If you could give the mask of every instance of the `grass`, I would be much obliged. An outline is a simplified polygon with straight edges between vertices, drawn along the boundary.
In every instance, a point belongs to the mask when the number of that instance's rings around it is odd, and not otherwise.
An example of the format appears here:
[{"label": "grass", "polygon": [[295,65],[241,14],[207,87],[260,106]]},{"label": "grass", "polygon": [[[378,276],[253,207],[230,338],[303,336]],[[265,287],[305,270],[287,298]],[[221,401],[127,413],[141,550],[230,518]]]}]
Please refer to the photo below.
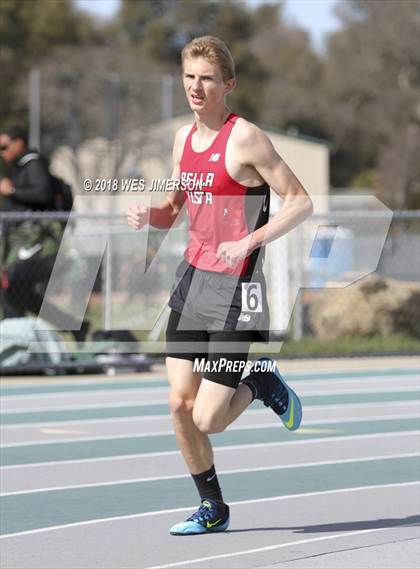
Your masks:
[{"label": "grass", "polygon": [[310,336],[298,341],[288,340],[284,342],[280,352],[282,357],[300,357],[347,356],[370,355],[383,355],[387,354],[392,355],[420,355],[420,340],[409,336],[399,334],[395,334],[387,337],[379,336],[380,335],[370,337],[350,336],[334,339],[336,340],[323,340]]},{"label": "grass", "polygon": [[[386,337],[378,335],[370,337],[350,336],[329,340],[323,340],[311,336],[307,336],[298,341],[286,339],[283,343],[280,353],[281,357],[297,358],[302,357],[329,357],[352,356],[387,355],[420,355],[420,340],[403,334],[394,334]],[[92,295],[88,307],[87,316],[91,321],[91,332],[102,328],[102,306],[99,297]],[[141,341],[146,340],[147,332],[132,330],[135,337]],[[69,332],[59,332],[65,341],[72,341],[74,336]]]},{"label": "grass", "polygon": [[[280,353],[282,357],[296,358],[303,357],[324,357],[386,355],[420,355],[420,340],[403,334],[394,334],[386,337],[379,335],[370,337],[350,336],[329,340],[322,340],[309,335],[299,341],[295,341],[286,339],[283,343]],[[101,304],[97,298],[91,298],[88,309],[88,316],[91,320],[93,330],[102,328],[102,309]],[[135,337],[141,341],[147,340],[147,332],[132,330]]]}]

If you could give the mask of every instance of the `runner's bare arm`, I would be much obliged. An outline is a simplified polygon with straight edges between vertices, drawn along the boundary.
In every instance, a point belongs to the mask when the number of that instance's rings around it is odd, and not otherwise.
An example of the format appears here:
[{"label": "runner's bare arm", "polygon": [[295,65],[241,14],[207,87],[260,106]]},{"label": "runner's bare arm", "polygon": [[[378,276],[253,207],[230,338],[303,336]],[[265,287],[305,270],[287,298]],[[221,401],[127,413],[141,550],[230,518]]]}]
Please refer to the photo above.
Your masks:
[{"label": "runner's bare arm", "polygon": [[245,166],[252,167],[267,184],[284,200],[282,208],[269,222],[239,241],[221,243],[218,248],[217,257],[222,258],[227,265],[233,267],[256,249],[284,235],[298,225],[307,217],[312,214],[313,208],[311,199],[299,181],[287,165],[277,153],[268,137],[255,125],[246,122],[235,132],[235,149],[237,159]]},{"label": "runner's bare arm", "polygon": [[[127,220],[129,225],[135,229],[140,229],[148,223],[154,227],[161,229],[169,229],[180,218],[179,213],[182,207],[185,197],[183,191],[177,190],[166,194],[165,200],[159,205],[155,207],[148,207],[142,204],[130,204],[127,214]],[[180,163],[185,137],[186,127],[182,127],[176,132],[172,156],[172,179],[180,179]]]},{"label": "runner's bare arm", "polygon": [[274,240],[287,233],[311,215],[313,211],[312,201],[304,188],[292,171],[276,151],[268,137],[257,127],[248,123],[242,130],[239,141],[240,160],[244,163],[253,167],[265,181],[284,201],[282,208],[268,223],[252,233],[249,252],[254,250]]}]

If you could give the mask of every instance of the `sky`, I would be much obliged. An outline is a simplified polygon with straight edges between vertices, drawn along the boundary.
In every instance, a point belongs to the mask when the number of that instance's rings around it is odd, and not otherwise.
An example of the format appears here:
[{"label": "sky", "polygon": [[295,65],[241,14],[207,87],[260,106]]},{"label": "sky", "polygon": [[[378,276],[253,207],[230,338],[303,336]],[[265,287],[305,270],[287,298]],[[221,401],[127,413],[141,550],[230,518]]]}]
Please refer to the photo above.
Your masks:
[{"label": "sky", "polygon": [[[337,4],[337,0],[286,0],[285,7],[285,16],[287,21],[295,23],[308,30],[311,36],[312,42],[317,49],[322,50],[324,38],[327,33],[336,29],[339,27],[339,22],[335,17],[333,11],[334,5]],[[82,8],[96,15],[106,18],[113,16],[118,11],[119,0],[76,0],[76,3]],[[250,3],[258,3],[260,0],[246,0]]]}]

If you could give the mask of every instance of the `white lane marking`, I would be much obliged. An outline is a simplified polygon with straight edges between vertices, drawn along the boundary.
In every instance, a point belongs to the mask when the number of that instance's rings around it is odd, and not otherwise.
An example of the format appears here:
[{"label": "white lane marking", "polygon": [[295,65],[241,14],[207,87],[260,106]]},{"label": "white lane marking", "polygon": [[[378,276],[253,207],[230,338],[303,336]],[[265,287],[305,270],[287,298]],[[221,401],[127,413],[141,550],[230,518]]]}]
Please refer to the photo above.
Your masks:
[{"label": "white lane marking", "polygon": [[[148,395],[155,393],[169,393],[169,385],[166,386],[150,387],[137,387],[122,389],[85,390],[64,392],[41,393],[20,395],[8,395],[2,396],[3,401],[7,403],[10,402],[41,399],[68,399],[75,396],[76,398],[84,396],[93,398],[96,396],[109,395],[109,397],[127,394],[127,398],[131,398],[135,396]],[[406,378],[407,379],[411,379],[410,377]]]},{"label": "white lane marking", "polygon": [[[21,382],[19,380],[13,379],[8,383],[5,382],[8,380],[1,380],[0,389],[10,389],[18,391],[24,389],[51,386],[67,387],[91,385],[101,385],[105,386],[119,382],[124,382],[154,386],[152,385],[158,382],[165,381],[165,377],[146,378],[142,379],[138,376],[133,378],[126,376],[118,376],[118,380],[111,378],[105,379],[99,375],[97,380],[86,379],[70,380],[64,378],[60,380],[55,380],[50,377],[44,376],[37,381],[27,381]],[[410,373],[416,373],[418,369],[411,367],[395,370],[395,373],[401,372],[404,369],[408,369]],[[19,384],[17,386],[16,384],[18,380]],[[90,391],[81,389],[81,391]],[[155,374],[159,372],[151,372]]]},{"label": "white lane marking", "polygon": [[[2,430],[23,429],[34,427],[51,426],[60,426],[67,425],[71,426],[109,423],[142,421],[155,420],[170,419],[169,413],[165,414],[122,417],[116,417],[93,419],[75,419],[55,421],[50,421],[4,425],[0,426]],[[416,404],[420,405],[420,399],[413,400],[384,402],[375,402],[334,404],[334,409],[352,409],[376,407],[387,407],[404,406]],[[315,410],[319,411],[331,409],[331,404],[325,405],[312,405],[308,406],[311,411]],[[246,413],[266,413],[268,409],[248,409]]]},{"label": "white lane marking", "polygon": [[[170,514],[178,512],[184,512],[196,508],[196,504],[186,507],[134,514],[77,522],[24,531],[0,535],[0,539],[5,539],[17,536],[22,536],[70,528],[118,521],[160,515]],[[231,502],[231,506],[238,505],[244,505],[257,503],[279,501],[290,499],[306,498],[313,496],[321,496],[341,493],[380,489],[394,487],[401,487],[419,485],[420,481],[415,481],[411,482],[395,483],[376,485],[372,485],[330,490],[287,495]]]},{"label": "white lane marking", "polygon": [[[61,392],[39,393],[19,395],[3,395],[2,398],[5,403],[29,400],[33,401],[37,399],[51,399],[55,400],[64,399],[78,398],[83,396],[88,397],[102,396],[109,395],[109,397],[127,395],[127,399],[136,396],[149,395],[153,393],[169,393],[169,385],[153,387],[154,386],[142,387],[134,386],[129,388],[121,389],[109,389],[87,390]],[[370,385],[376,386],[377,384],[388,383],[392,380],[398,382],[406,381],[409,384],[418,384],[420,380],[420,375],[403,375],[399,376],[377,376],[351,379],[351,391],[339,389],[348,381],[348,378],[339,378],[336,380],[326,380],[321,378],[313,380],[299,380],[298,386],[300,390],[305,391],[305,389],[310,388],[312,394],[312,388],[325,387],[320,393],[345,393],[354,392],[356,387],[366,391]],[[392,386],[387,386],[383,389],[392,389]],[[288,381],[293,378],[284,377]]]},{"label": "white lane marking", "polygon": [[[142,438],[162,436],[174,436],[174,431],[172,430],[153,431],[141,433],[138,432],[126,433],[115,435],[100,435],[89,437],[63,438],[51,440],[40,439],[38,440],[29,440],[25,442],[0,444],[0,448],[15,448],[24,446],[47,445],[62,443],[85,442],[100,440],[115,440],[133,437],[134,438]],[[314,425],[368,422],[375,422],[389,420],[413,419],[420,418],[420,413],[407,413],[405,414],[386,415],[370,417],[360,417],[356,416],[331,419],[302,420],[301,428],[291,436],[296,436],[302,433],[306,426]],[[274,420],[265,423],[233,424],[224,432],[243,430],[249,430],[269,428],[278,428],[279,422],[274,416]],[[267,413],[266,408],[260,412]]]},{"label": "white lane marking", "polygon": [[[324,461],[319,461],[303,463],[297,463],[285,465],[276,465],[261,467],[221,470],[217,472],[218,475],[240,473],[249,473],[272,470],[284,470],[294,468],[302,468],[326,465],[368,462],[382,460],[392,460],[405,458],[420,457],[420,451],[413,453],[409,453],[386,455],[380,455],[369,457],[355,458]],[[103,486],[110,486],[123,484],[138,483],[169,480],[185,478],[190,478],[190,474],[184,474],[128,479],[105,482],[82,484],[52,487],[10,492],[0,493],[0,497],[17,495],[66,490],[81,488],[87,488]]]},{"label": "white lane marking", "polygon": [[[19,408],[15,408],[8,411],[3,410],[3,415],[5,416],[19,414],[38,412],[57,412],[69,410],[82,410],[109,409],[116,408],[116,409],[128,407],[144,407],[156,405],[168,405],[168,398],[158,399],[146,401],[141,401],[133,400],[129,402],[111,403],[104,403],[80,405],[71,405],[59,407],[41,407]],[[410,388],[408,391],[412,391]]]},{"label": "white lane marking", "polygon": [[[320,372],[300,371],[295,371],[283,372],[286,378],[318,379],[329,378],[339,380],[358,379],[360,374],[368,374],[368,377],[376,378],[389,377],[391,378],[395,376],[389,375],[384,376],[383,373],[394,373],[397,375],[402,372],[409,372],[402,375],[420,374],[420,367],[411,365],[402,365],[397,368],[376,367],[366,368],[354,368],[352,362],[351,371],[347,368],[328,368]],[[50,386],[66,386],[103,385],[116,384],[115,378],[104,378],[98,375],[98,379],[91,379],[69,380],[64,378],[59,380],[45,377],[37,381],[21,381],[16,385],[17,380],[13,380],[9,384],[3,379],[1,388],[18,390],[47,385]],[[145,385],[152,385],[156,382],[165,381],[165,372],[162,376],[150,378],[131,377],[126,375],[118,376],[118,381],[138,383],[139,381]],[[335,378],[336,374],[349,374],[339,378]],[[281,360],[276,360],[279,367],[282,367]],[[374,371],[376,375],[369,376]],[[152,372],[154,375],[160,372]]]},{"label": "white lane marking", "polygon": [[46,434],[78,434],[83,435],[88,434],[89,431],[79,430],[75,429],[55,428],[45,427],[41,429],[41,431]]},{"label": "white lane marking", "polygon": [[[3,398],[3,413],[5,416],[17,414],[44,412],[58,412],[72,410],[116,409],[128,407],[146,407],[156,405],[167,405],[169,390],[165,390],[166,397],[162,398],[145,401],[141,401],[141,393],[137,394],[139,398],[127,402],[78,404],[57,406],[21,407],[7,409],[7,398]],[[300,390],[301,397],[308,398],[322,396],[357,395],[375,395],[379,393],[402,393],[417,392],[419,389],[419,385],[400,387],[396,386],[372,388],[362,389],[364,388],[334,390],[328,389],[318,390],[312,385],[315,389],[308,391]]]},{"label": "white lane marking", "polygon": [[304,539],[305,540],[298,540],[285,543],[246,550],[242,550],[235,552],[215,555],[176,562],[160,565],[150,566],[143,569],[168,569],[174,567],[182,567],[196,563],[212,561],[219,559],[229,558],[276,550],[293,546],[303,545],[304,544],[351,537],[358,535],[363,535],[375,532],[380,532],[395,529],[395,527],[384,527],[378,528],[350,531],[350,532]]},{"label": "white lane marking", "polygon": [[[345,440],[356,440],[363,439],[405,436],[415,435],[417,437],[420,435],[417,429],[412,431],[403,431],[387,433],[380,433],[359,435],[327,437],[308,439],[267,443],[240,444],[224,446],[213,446],[213,450],[217,452],[239,449],[266,447],[273,447],[285,445],[290,445],[307,444]],[[92,459],[74,459],[59,461],[50,461],[13,465],[0,466],[0,471],[4,470],[39,467],[70,464],[79,464],[101,462],[116,460],[130,459],[138,457],[151,457],[168,456],[180,454],[179,450],[154,452],[100,457]]]}]

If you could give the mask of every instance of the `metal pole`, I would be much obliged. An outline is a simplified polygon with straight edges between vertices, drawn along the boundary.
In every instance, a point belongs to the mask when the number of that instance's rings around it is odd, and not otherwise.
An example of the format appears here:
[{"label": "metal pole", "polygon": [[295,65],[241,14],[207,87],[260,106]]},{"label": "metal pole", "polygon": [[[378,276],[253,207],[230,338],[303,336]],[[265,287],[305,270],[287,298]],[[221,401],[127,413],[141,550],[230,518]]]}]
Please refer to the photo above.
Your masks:
[{"label": "metal pole", "polygon": [[296,232],[294,236],[295,240],[294,254],[295,258],[294,263],[294,280],[295,304],[293,314],[293,340],[297,341],[303,338],[303,319],[302,296],[301,292],[303,283],[303,227],[301,225],[296,228]]},{"label": "metal pole", "polygon": [[30,70],[29,79],[29,145],[39,150],[40,150],[41,111],[40,82],[40,69],[34,68]]},{"label": "metal pole", "polygon": [[108,237],[105,255],[103,260],[102,279],[102,293],[103,315],[103,326],[104,330],[112,330],[112,244],[112,234],[110,233]]},{"label": "metal pole", "polygon": [[173,76],[170,74],[164,74],[162,78],[162,97],[161,101],[162,113],[162,121],[168,120],[172,118],[173,114]]},{"label": "metal pole", "polygon": [[120,128],[120,107],[121,85],[121,77],[119,73],[115,72],[111,72],[109,75],[110,88],[109,111],[109,137],[112,142],[118,137]]}]

